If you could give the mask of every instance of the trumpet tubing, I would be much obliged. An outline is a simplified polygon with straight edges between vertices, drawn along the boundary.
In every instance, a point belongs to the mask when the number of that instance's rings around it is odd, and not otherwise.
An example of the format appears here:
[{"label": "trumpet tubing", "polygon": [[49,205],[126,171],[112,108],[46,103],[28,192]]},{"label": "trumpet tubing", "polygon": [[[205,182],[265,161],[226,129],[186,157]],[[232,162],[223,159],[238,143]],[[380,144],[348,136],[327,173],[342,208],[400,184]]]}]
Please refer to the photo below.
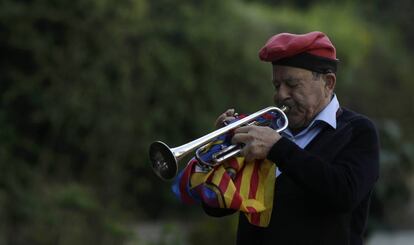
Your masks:
[{"label": "trumpet tubing", "polygon": [[[276,107],[268,107],[258,111],[235,122],[227,125],[210,133],[192,141],[177,147],[171,148],[165,143],[160,141],[156,141],[151,144],[149,150],[149,157],[152,164],[152,167],[157,176],[164,180],[171,180],[177,175],[178,169],[178,164],[181,159],[198,148],[210,142],[216,138],[238,127],[247,125],[253,122],[257,118],[269,112],[276,112],[280,113],[284,120],[284,125],[276,130],[278,132],[282,131],[288,127],[288,120],[285,111],[289,110],[285,105],[280,108]],[[240,146],[232,145],[230,150],[215,160],[219,163],[231,157],[239,154],[241,150]]]}]

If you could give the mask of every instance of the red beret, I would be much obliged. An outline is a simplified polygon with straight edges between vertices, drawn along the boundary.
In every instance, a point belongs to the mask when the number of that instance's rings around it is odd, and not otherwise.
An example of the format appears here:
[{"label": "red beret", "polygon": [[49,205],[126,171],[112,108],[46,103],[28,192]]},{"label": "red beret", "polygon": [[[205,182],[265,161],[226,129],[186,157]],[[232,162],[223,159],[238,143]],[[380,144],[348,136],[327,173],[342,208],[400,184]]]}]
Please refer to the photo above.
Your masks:
[{"label": "red beret", "polygon": [[332,72],[336,72],[336,66],[338,62],[336,58],[336,52],[335,48],[329,39],[324,33],[315,31],[313,32],[297,35],[299,34],[282,33],[271,37],[261,49],[259,52],[259,56],[261,60],[271,62],[274,64],[285,65],[299,67],[323,73]]}]

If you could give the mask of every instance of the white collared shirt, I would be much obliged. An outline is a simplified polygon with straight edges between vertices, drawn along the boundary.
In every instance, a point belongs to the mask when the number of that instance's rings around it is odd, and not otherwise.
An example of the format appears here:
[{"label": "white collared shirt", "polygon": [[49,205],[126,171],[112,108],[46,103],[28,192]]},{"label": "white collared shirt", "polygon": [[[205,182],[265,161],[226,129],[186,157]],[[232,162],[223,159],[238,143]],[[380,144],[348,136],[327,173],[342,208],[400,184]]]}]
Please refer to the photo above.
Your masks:
[{"label": "white collared shirt", "polygon": [[[313,120],[308,127],[302,130],[302,131],[295,135],[291,132],[289,128],[286,129],[280,133],[284,137],[290,140],[296,144],[302,149],[306,147],[321,131],[325,125],[328,125],[334,129],[336,129],[337,124],[336,115],[337,111],[340,107],[339,102],[335,94],[330,102]],[[281,173],[277,167],[276,175],[277,177]]]}]

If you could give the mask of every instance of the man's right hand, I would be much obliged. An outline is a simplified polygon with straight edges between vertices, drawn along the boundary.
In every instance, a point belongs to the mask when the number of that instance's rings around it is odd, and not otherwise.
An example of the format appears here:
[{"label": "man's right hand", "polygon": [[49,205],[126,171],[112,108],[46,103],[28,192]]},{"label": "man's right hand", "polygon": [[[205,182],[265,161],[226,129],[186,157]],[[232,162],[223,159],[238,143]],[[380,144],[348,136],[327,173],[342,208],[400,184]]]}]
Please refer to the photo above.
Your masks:
[{"label": "man's right hand", "polygon": [[235,110],[233,109],[228,109],[227,111],[223,113],[217,118],[215,122],[215,126],[217,129],[225,126],[231,121],[235,119]]}]

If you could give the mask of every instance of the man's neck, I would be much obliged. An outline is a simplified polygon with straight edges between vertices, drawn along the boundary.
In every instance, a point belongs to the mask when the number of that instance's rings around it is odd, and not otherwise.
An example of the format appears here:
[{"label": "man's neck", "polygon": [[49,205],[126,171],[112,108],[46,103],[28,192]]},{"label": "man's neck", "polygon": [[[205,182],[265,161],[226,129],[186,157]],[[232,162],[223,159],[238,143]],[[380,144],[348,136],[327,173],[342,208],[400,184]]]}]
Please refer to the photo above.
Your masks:
[{"label": "man's neck", "polygon": [[294,137],[296,135],[299,133],[306,128],[307,128],[308,125],[303,127],[297,128],[289,128],[289,129]]},{"label": "man's neck", "polygon": [[334,95],[333,93],[330,97],[330,99],[328,101],[324,102],[320,109],[309,122],[307,122],[304,126],[296,128],[290,128],[289,126],[289,129],[294,136],[301,132],[303,130],[307,128],[310,124],[318,115],[322,111],[328,106],[334,97]]}]

